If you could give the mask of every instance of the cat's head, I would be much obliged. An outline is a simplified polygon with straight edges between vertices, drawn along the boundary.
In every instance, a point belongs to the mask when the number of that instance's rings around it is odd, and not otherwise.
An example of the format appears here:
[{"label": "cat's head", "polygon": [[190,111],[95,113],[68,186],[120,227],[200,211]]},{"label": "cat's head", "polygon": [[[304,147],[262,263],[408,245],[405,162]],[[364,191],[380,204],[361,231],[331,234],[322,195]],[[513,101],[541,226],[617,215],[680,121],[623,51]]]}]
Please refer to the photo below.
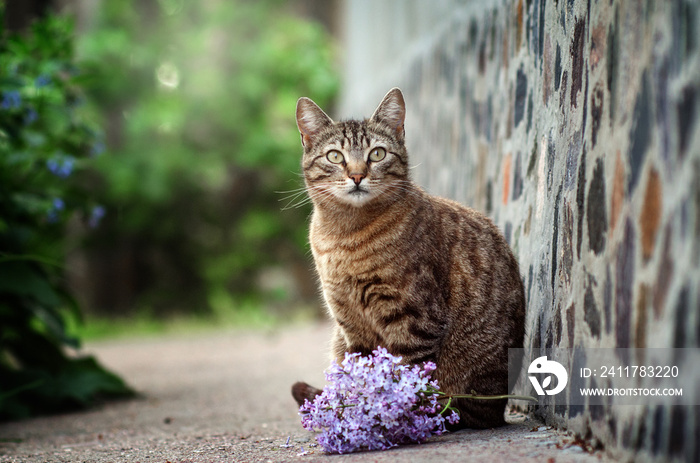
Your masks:
[{"label": "cat's head", "polygon": [[302,165],[308,193],[315,203],[341,204],[358,207],[378,201],[392,201],[399,197],[405,189],[409,174],[408,161],[404,140],[405,105],[402,93],[397,87],[387,93],[371,117],[363,121],[354,120],[335,122],[311,100],[303,97],[297,101],[296,118],[304,151]]}]

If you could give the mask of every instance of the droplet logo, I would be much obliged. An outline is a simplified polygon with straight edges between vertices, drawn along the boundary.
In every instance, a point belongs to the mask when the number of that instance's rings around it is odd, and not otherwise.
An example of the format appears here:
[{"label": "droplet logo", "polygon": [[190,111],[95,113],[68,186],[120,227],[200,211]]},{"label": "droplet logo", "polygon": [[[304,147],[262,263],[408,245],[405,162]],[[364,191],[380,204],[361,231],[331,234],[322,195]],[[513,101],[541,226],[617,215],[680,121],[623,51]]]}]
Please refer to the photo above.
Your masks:
[{"label": "droplet logo", "polygon": [[[528,369],[529,378],[538,395],[555,395],[564,390],[568,382],[568,375],[564,366],[553,360],[548,360],[546,356],[536,358],[529,366]],[[532,374],[550,374],[543,379],[541,385],[536,375],[532,377]],[[546,389],[552,384],[552,374],[557,378],[556,387],[550,389]]]}]

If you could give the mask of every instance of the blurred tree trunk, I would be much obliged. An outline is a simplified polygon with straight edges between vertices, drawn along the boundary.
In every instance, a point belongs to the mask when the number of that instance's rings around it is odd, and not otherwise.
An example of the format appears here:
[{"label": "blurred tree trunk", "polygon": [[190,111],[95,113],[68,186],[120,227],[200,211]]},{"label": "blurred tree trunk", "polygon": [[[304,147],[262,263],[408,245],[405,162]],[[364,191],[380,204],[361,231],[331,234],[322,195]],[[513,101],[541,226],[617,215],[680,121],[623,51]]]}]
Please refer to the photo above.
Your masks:
[{"label": "blurred tree trunk", "polygon": [[289,4],[293,10],[297,15],[320,23],[333,35],[338,36],[340,31],[340,24],[341,0],[298,0]]},{"label": "blurred tree trunk", "polygon": [[34,19],[45,16],[51,9],[54,5],[54,0],[7,0],[5,3],[5,29],[12,32],[20,32],[24,30],[31,24]]}]

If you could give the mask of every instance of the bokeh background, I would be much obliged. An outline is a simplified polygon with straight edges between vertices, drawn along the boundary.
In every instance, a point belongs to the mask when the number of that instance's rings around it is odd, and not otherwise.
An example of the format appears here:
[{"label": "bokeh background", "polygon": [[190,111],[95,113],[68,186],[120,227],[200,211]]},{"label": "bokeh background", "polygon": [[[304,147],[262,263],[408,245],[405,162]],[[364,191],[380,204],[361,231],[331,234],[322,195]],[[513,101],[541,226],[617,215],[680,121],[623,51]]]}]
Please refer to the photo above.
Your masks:
[{"label": "bokeh background", "polygon": [[301,150],[294,115],[296,101],[303,94],[330,108],[339,89],[338,48],[334,34],[335,2],[316,1],[178,0],[12,0],[0,2],[3,28],[0,34],[0,301],[0,416],[16,417],[90,402],[98,393],[128,393],[128,387],[93,360],[80,365],[72,354],[83,339],[227,326],[265,326],[299,318],[321,317],[306,235],[310,207],[304,199],[300,169]]},{"label": "bokeh background", "polygon": [[306,253],[305,220],[310,210],[282,202],[301,186],[299,172],[299,138],[293,116],[298,95],[309,95],[328,105],[339,88],[334,68],[333,39],[322,25],[301,16],[302,7],[278,1],[138,1],[77,2],[71,7],[81,15],[75,51],[91,80],[86,86],[86,97],[105,132],[105,153],[96,160],[92,187],[107,211],[101,223],[73,256],[75,274],[72,283],[91,311],[110,317],[149,313],[159,317],[179,313],[220,313],[249,306],[274,305],[283,311],[311,301],[314,295]]},{"label": "bokeh background", "polygon": [[[301,183],[299,138],[293,115],[297,97],[307,94],[323,106],[330,105],[339,88],[335,40],[324,24],[314,18],[330,6],[327,2],[223,1],[188,2],[175,0],[131,1],[60,1],[52,6],[74,20],[73,47],[86,117],[100,134],[80,173],[85,191],[104,209],[100,222],[88,229],[77,223],[69,224],[70,237],[79,239],[69,250],[70,283],[88,313],[111,317],[151,314],[160,317],[184,312],[211,313],[248,305],[272,304],[285,311],[316,299],[306,248],[305,222],[309,206],[295,207]],[[23,10],[30,10],[31,2],[24,2]]]},{"label": "bokeh background", "polygon": [[[0,414],[18,416],[42,409],[89,402],[96,393],[127,394],[129,388],[92,361],[70,356],[79,339],[222,326],[252,327],[321,316],[305,236],[309,206],[303,204],[294,105],[298,96],[310,96],[336,118],[368,116],[389,88],[401,86],[407,102],[407,142],[417,182],[431,192],[454,199],[486,213],[503,232],[519,261],[528,301],[525,347],[535,354],[553,347],[636,347],[641,365],[647,348],[698,349],[700,341],[700,3],[690,0],[651,2],[616,0],[504,0],[172,1],[168,0],[36,1],[6,1],[0,59]],[[650,404],[640,407],[567,405],[565,394],[545,398],[530,411],[553,426],[566,428],[624,461],[700,461],[700,408]],[[695,376],[700,368],[693,358],[678,356],[679,369]],[[569,368],[582,367],[587,361],[579,350],[563,363]],[[605,386],[605,380],[592,378],[584,386]],[[30,28],[31,19],[47,19]]]}]

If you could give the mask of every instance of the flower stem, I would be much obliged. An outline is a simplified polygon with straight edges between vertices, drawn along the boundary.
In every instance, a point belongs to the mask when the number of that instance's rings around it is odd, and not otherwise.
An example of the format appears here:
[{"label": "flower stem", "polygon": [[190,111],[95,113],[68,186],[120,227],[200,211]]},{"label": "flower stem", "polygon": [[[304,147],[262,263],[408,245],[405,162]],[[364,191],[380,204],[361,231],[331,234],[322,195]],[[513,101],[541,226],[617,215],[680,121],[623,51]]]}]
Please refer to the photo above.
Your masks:
[{"label": "flower stem", "polygon": [[[537,398],[531,396],[517,395],[512,394],[496,395],[478,395],[475,393],[470,394],[444,394],[437,398],[437,400],[442,400],[447,399],[451,401],[454,398],[461,398],[479,400],[493,400],[504,399],[525,400],[534,402],[538,402]],[[449,407],[449,401],[448,404]]]},{"label": "flower stem", "polygon": [[[453,408],[451,407],[452,397],[450,396],[445,396],[448,400],[447,404],[442,408],[444,409],[440,411],[440,415],[442,415],[449,410]],[[437,400],[439,400],[443,398],[444,397],[438,397]]]}]

